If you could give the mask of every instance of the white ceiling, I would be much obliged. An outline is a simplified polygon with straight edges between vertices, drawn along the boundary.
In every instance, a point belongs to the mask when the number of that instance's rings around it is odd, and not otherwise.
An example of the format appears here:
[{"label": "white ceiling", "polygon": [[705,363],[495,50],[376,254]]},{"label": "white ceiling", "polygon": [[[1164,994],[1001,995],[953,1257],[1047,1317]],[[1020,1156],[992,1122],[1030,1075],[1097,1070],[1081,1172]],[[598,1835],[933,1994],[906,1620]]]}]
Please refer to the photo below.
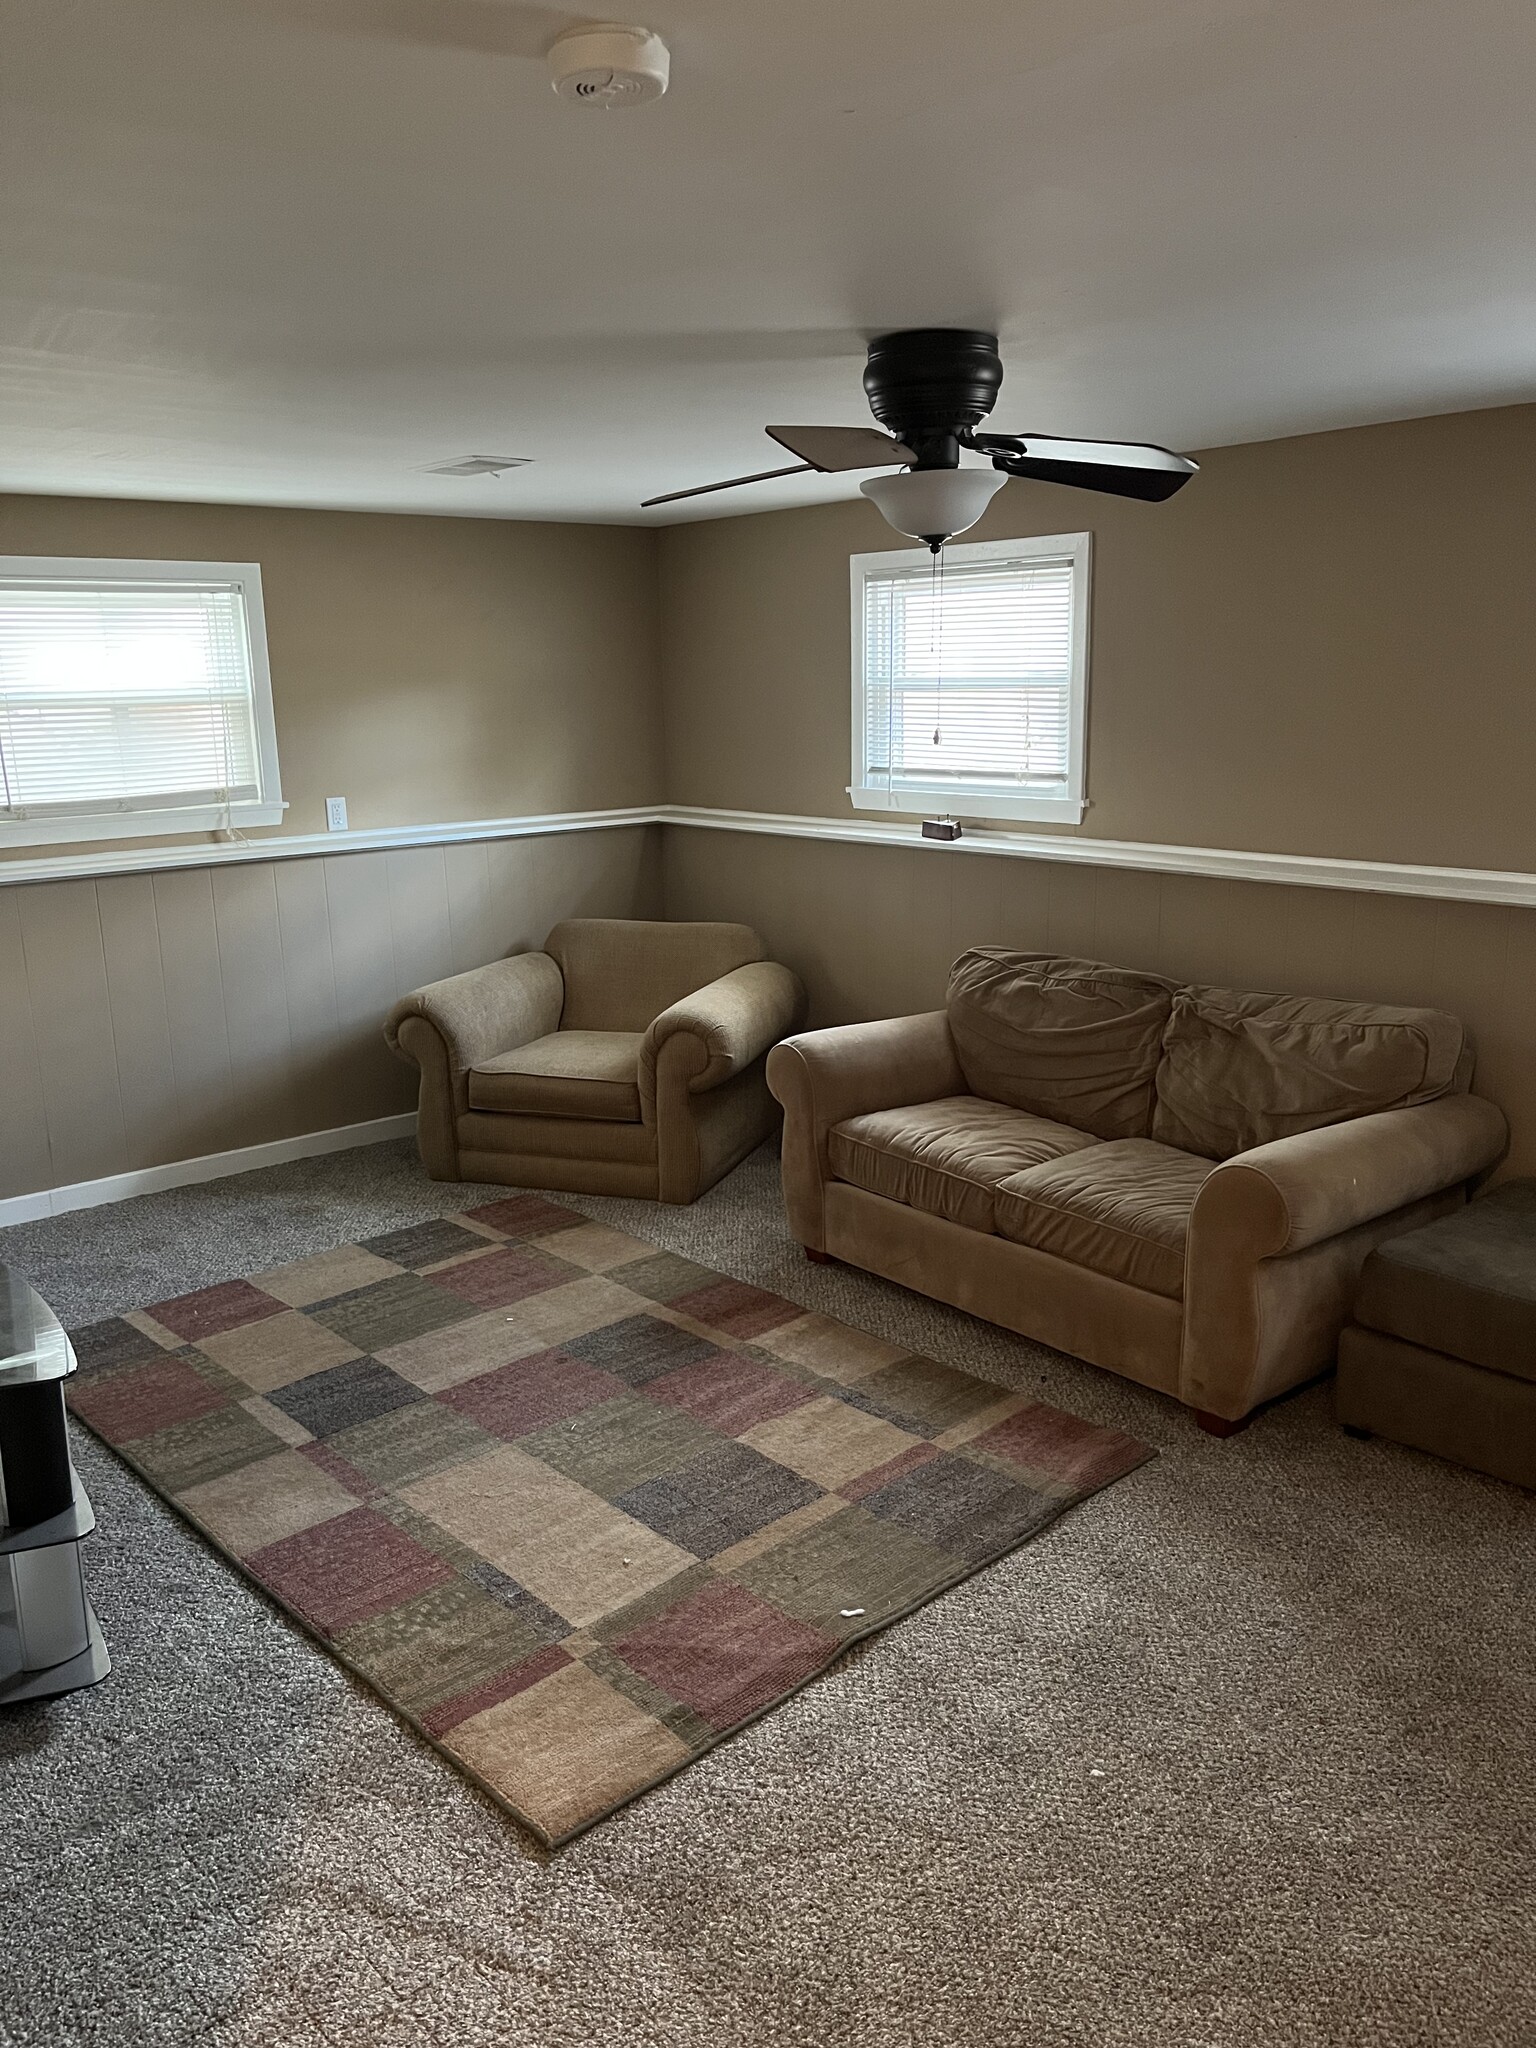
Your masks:
[{"label": "white ceiling", "polygon": [[[673,90],[653,107],[603,114],[554,99],[541,52],[579,13],[511,0],[0,0],[0,487],[21,490],[633,521],[643,495],[773,465],[763,422],[863,422],[862,342],[880,329],[933,323],[999,329],[1008,375],[995,426],[1198,446],[1536,397],[1536,10],[1529,0],[643,0],[643,19],[673,46]],[[677,509],[694,518],[853,493],[849,477],[760,487]],[[534,465],[495,480],[422,476],[422,466],[473,453],[533,456]]]}]

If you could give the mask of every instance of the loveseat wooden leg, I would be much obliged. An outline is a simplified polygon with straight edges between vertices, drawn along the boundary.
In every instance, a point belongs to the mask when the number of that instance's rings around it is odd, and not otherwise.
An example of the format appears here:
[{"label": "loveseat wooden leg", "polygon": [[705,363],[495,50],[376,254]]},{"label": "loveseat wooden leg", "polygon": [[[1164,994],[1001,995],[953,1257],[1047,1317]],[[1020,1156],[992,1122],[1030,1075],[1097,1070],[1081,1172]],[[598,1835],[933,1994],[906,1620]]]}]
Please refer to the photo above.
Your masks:
[{"label": "loveseat wooden leg", "polygon": [[1223,1439],[1231,1437],[1246,1428],[1251,1417],[1245,1417],[1235,1420],[1222,1417],[1210,1412],[1196,1410],[1194,1414],[1194,1420],[1202,1431],[1214,1437]]},{"label": "loveseat wooden leg", "polygon": [[819,1264],[828,1264],[836,1262],[832,1255],[806,1245],[803,1249],[807,1260],[812,1263]]}]

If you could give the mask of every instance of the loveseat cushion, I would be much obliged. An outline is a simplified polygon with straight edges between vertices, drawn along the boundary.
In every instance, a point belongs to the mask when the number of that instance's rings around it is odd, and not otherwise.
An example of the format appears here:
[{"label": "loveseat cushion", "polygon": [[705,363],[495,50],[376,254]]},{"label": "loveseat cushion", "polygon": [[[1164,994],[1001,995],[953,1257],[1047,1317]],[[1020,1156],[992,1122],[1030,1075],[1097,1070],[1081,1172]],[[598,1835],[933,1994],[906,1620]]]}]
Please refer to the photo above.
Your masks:
[{"label": "loveseat cushion", "polygon": [[642,1117],[637,1079],[642,1033],[561,1030],[511,1051],[482,1061],[470,1070],[467,1083],[471,1109],[639,1123]]},{"label": "loveseat cushion", "polygon": [[988,946],[963,953],[951,970],[946,1010],[961,1069],[973,1093],[1107,1140],[1149,1136],[1151,1130],[1155,1077],[1177,984],[1162,977],[1063,956],[1026,954]]},{"label": "loveseat cushion", "polygon": [[1192,987],[1180,991],[1174,1001],[1157,1074],[1152,1136],[1163,1144],[1222,1160],[1266,1142],[1376,1112],[1426,1102],[1467,1084],[1471,1061],[1463,1059],[1465,1033],[1459,1020],[1441,1011]]},{"label": "loveseat cushion", "polygon": [[1183,1295],[1185,1242],[1194,1199],[1216,1163],[1144,1138],[1105,1143],[1016,1173],[998,1183],[993,1203],[998,1234],[1137,1287],[1179,1300]]},{"label": "loveseat cushion", "polygon": [[828,1135],[829,1161],[837,1178],[868,1191],[987,1234],[993,1232],[993,1189],[998,1181],[1025,1168],[1094,1146],[1097,1141],[1078,1131],[992,1101],[964,1095],[860,1115],[835,1126]]}]

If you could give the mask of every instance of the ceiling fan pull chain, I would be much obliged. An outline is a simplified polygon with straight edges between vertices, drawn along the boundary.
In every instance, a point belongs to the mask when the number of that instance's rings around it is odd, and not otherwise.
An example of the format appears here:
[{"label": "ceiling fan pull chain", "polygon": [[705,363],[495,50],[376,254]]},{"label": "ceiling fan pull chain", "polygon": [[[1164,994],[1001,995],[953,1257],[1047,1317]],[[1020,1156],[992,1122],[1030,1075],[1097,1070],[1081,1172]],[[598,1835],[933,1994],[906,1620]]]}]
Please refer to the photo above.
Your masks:
[{"label": "ceiling fan pull chain", "polygon": [[931,574],[931,601],[932,617],[931,640],[935,658],[935,726],[932,743],[936,748],[942,745],[943,629],[944,573],[942,548],[935,548],[932,555]]}]

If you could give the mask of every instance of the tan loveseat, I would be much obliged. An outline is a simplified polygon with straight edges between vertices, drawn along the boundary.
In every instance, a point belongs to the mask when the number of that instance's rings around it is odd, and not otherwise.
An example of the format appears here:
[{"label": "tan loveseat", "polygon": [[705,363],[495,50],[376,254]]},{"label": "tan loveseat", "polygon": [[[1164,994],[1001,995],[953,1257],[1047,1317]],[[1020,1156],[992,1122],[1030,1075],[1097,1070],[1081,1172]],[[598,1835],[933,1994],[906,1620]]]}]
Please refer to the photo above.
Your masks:
[{"label": "tan loveseat", "polygon": [[575,918],[553,928],[542,952],[515,955],[419,989],[396,1005],[384,1027],[391,1049],[421,1070],[417,1143],[431,1177],[691,1202],[764,1139],[779,1119],[763,1078],[766,1049],[803,1019],[803,989],[788,968],[766,960],[758,934],[739,924]]},{"label": "tan loveseat", "polygon": [[785,1111],[784,1190],[791,1228],[812,1256],[841,1259],[1178,1397],[1218,1433],[1330,1364],[1362,1263],[1374,1245],[1449,1210],[1504,1151],[1507,1128],[1497,1107],[1468,1093],[1473,1058],[1459,1021],[1439,1012],[1212,990],[1084,961],[978,948],[955,963],[944,1012],[802,1034],[773,1050],[767,1078]]}]

